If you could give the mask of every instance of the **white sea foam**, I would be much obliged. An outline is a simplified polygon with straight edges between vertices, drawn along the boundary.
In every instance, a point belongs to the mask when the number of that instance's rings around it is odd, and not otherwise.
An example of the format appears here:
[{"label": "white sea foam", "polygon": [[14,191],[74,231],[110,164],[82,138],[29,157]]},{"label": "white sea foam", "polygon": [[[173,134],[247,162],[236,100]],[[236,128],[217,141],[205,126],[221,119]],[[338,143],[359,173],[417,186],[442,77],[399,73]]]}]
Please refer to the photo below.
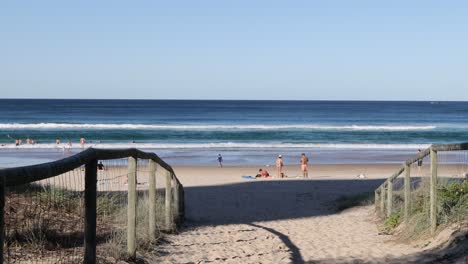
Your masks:
[{"label": "white sea foam", "polygon": [[36,130],[74,130],[78,129],[101,130],[200,130],[200,131],[204,130],[208,131],[213,130],[229,131],[236,130],[283,130],[290,129],[313,130],[326,130],[367,131],[402,131],[425,130],[432,130],[436,128],[436,126],[430,125],[327,125],[305,124],[268,125],[258,125],[254,124],[240,125],[215,125],[174,125],[152,124],[104,124],[52,123],[31,123],[27,124],[15,123],[0,123],[0,129],[7,130],[25,130],[29,129]]},{"label": "white sea foam", "polygon": [[[243,143],[225,142],[223,143],[189,143],[185,144],[181,143],[129,143],[113,143],[91,144],[86,144],[85,147],[106,148],[130,148],[153,149],[258,149],[281,148],[291,148],[336,149],[400,149],[411,149],[426,148],[431,145],[425,144],[346,144],[337,144],[315,143]],[[70,147],[66,144],[62,144],[58,145],[54,144],[48,144],[24,145],[16,146],[13,144],[2,144],[0,148],[11,149],[17,148],[20,149],[54,149],[66,151]],[[78,149],[82,146],[78,144],[74,144],[71,148]]]}]

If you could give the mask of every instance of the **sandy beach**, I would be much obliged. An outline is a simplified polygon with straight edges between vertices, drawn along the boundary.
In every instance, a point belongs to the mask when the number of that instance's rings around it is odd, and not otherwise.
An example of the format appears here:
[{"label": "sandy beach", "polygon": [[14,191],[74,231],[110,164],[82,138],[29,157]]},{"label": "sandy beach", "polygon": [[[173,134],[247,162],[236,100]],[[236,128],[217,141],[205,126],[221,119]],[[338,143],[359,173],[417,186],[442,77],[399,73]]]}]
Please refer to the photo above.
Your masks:
[{"label": "sandy beach", "polygon": [[[400,165],[362,165],[317,165],[311,167],[309,179],[292,178],[284,179],[265,179],[249,180],[241,178],[242,175],[253,175],[260,166],[232,167],[176,167],[175,171],[185,188],[186,208],[186,222],[177,235],[168,235],[156,249],[158,257],[154,261],[165,263],[384,263],[419,262],[422,248],[392,242],[391,236],[379,234],[376,224],[373,205],[352,208],[338,213],[334,207],[336,199],[340,196],[372,191]],[[299,172],[298,166],[288,166],[284,169],[289,176],[296,176]],[[366,174],[366,179],[358,179],[358,174]]]}]

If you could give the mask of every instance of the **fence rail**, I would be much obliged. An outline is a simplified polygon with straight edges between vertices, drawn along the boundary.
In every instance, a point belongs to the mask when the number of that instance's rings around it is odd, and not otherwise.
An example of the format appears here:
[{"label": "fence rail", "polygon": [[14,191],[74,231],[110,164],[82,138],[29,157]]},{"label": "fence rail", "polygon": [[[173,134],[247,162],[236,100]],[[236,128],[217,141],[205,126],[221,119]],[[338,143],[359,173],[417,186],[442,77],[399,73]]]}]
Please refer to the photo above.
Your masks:
[{"label": "fence rail", "polygon": [[[11,188],[39,182],[44,190],[48,185],[42,183],[54,177],[66,174],[76,170],[84,171],[84,175],[78,172],[78,181],[84,181],[83,190],[79,191],[78,187],[73,188],[73,192],[80,191],[84,200],[84,209],[83,216],[84,226],[82,230],[84,241],[81,263],[96,263],[97,259],[96,249],[98,244],[96,227],[98,218],[97,211],[99,194],[98,185],[99,181],[98,176],[99,167],[98,161],[120,160],[129,158],[118,165],[127,165],[127,170],[124,175],[127,182],[121,185],[126,188],[127,197],[125,197],[127,210],[126,230],[127,252],[129,258],[135,258],[137,249],[137,209],[139,196],[137,185],[137,174],[141,172],[139,160],[147,166],[148,187],[147,192],[148,198],[148,207],[143,209],[148,216],[148,223],[147,230],[151,240],[155,240],[157,226],[156,221],[157,216],[156,203],[157,196],[156,179],[156,173],[157,167],[164,169],[166,182],[165,186],[164,207],[165,230],[171,232],[184,220],[185,211],[184,200],[184,189],[171,167],[154,153],[150,153],[135,149],[100,149],[90,148],[75,155],[57,161],[29,166],[0,169],[0,245],[2,252],[0,263],[4,262],[5,230],[5,205]],[[25,208],[14,208],[9,211],[16,213]],[[62,183],[60,187],[64,188],[70,183]],[[111,179],[102,179],[103,185]],[[112,190],[116,193],[120,190]],[[58,192],[55,189],[51,191]]]},{"label": "fence rail", "polygon": [[[429,162],[430,166],[427,171],[429,186],[428,198],[429,202],[429,208],[428,217],[431,234],[434,235],[438,224],[437,202],[438,184],[438,175],[440,163],[439,159],[440,153],[445,152],[465,151],[468,150],[468,142],[465,143],[457,144],[433,145],[422,151],[416,156],[409,159],[388,178],[375,190],[375,206],[382,217],[386,218],[390,217],[395,210],[394,208],[398,201],[394,196],[396,184],[403,187],[402,195],[398,198],[403,200],[401,211],[403,211],[404,220],[407,221],[410,216],[412,197],[412,193],[415,189],[415,182],[412,173],[416,170],[419,178],[424,177],[421,167],[424,159],[426,164]],[[464,168],[460,179],[467,180],[468,175]],[[468,153],[464,152],[464,158],[461,162],[466,165]],[[402,181],[398,181],[402,175],[405,177]]]}]

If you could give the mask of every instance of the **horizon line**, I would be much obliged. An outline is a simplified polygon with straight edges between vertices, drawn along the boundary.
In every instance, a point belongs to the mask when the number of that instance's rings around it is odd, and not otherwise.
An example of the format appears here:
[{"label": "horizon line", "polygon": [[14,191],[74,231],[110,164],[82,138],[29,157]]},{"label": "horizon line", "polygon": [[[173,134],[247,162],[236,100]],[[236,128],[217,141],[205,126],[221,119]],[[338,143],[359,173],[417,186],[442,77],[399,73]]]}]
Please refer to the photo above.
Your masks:
[{"label": "horizon line", "polygon": [[0,100],[80,100],[97,101],[101,100],[114,101],[263,101],[267,102],[271,101],[280,102],[292,101],[303,102],[338,102],[342,101],[367,102],[468,102],[468,101],[464,100],[431,100],[425,99],[417,100],[409,100],[389,99],[385,100],[381,99],[305,99],[307,100],[301,99],[192,99],[160,98],[162,99],[134,98],[129,99],[121,98],[0,98]]}]

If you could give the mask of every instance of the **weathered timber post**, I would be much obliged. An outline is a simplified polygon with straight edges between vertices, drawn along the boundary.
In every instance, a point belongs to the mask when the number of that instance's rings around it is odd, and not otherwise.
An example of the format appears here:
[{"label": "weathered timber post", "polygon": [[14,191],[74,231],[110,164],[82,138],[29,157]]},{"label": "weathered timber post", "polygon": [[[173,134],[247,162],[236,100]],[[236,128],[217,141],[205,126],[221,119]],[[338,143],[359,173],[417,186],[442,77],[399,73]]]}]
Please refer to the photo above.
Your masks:
[{"label": "weathered timber post", "polygon": [[380,210],[381,216],[385,218],[385,196],[386,198],[385,193],[385,183],[380,187],[381,193],[380,206]]},{"label": "weathered timber post", "polygon": [[180,210],[179,213],[180,221],[182,224],[185,220],[185,200],[184,189],[182,184],[181,183],[179,189],[180,193],[179,200],[180,205],[179,210]]},{"label": "weathered timber post", "polygon": [[410,192],[411,191],[410,184],[410,177],[411,175],[410,166],[409,164],[405,164],[405,169],[404,188],[404,217],[406,222],[409,218],[410,206],[411,201],[409,200],[411,199]]},{"label": "weathered timber post", "polygon": [[85,165],[85,190],[84,195],[85,215],[84,242],[85,246],[85,250],[84,263],[96,263],[96,248],[97,244],[96,235],[96,219],[97,215],[96,213],[97,201],[96,203],[97,195],[97,160],[93,160]]},{"label": "weathered timber post", "polygon": [[0,264],[3,264],[3,252],[5,240],[4,231],[5,230],[4,225],[5,224],[4,217],[5,197],[6,194],[5,189],[5,178],[1,176],[0,181],[0,255],[1,253],[0,260]]},{"label": "weathered timber post", "polygon": [[393,179],[389,179],[387,182],[387,217],[390,217],[392,212],[393,198]]},{"label": "weathered timber post", "polygon": [[137,160],[133,157],[128,157],[128,196],[127,217],[128,215],[127,224],[127,253],[131,259],[136,259],[136,220],[137,214],[136,216],[137,199],[136,195],[137,165]]},{"label": "weathered timber post", "polygon": [[374,192],[374,205],[376,211],[379,203],[379,191],[377,188]]},{"label": "weathered timber post", "polygon": [[434,235],[436,230],[437,224],[437,159],[437,151],[435,151],[431,146],[430,150],[431,162],[431,170],[430,191],[430,216],[431,230],[431,234]]},{"label": "weathered timber post", "polygon": [[156,232],[157,228],[156,219],[156,164],[153,160],[149,160],[148,166],[149,174],[149,231],[150,241],[154,242],[156,239]]},{"label": "weathered timber post", "polygon": [[173,208],[175,215],[174,214],[175,223],[179,223],[179,205],[180,207],[179,200],[179,194],[180,196],[179,187],[179,183],[176,177],[173,174],[172,178],[173,182],[173,188],[174,186],[173,193],[173,203],[174,207]]},{"label": "weathered timber post", "polygon": [[172,231],[173,227],[172,226],[172,192],[171,188],[172,176],[171,172],[167,171],[166,174],[166,181],[165,200],[165,217],[166,231]]}]

